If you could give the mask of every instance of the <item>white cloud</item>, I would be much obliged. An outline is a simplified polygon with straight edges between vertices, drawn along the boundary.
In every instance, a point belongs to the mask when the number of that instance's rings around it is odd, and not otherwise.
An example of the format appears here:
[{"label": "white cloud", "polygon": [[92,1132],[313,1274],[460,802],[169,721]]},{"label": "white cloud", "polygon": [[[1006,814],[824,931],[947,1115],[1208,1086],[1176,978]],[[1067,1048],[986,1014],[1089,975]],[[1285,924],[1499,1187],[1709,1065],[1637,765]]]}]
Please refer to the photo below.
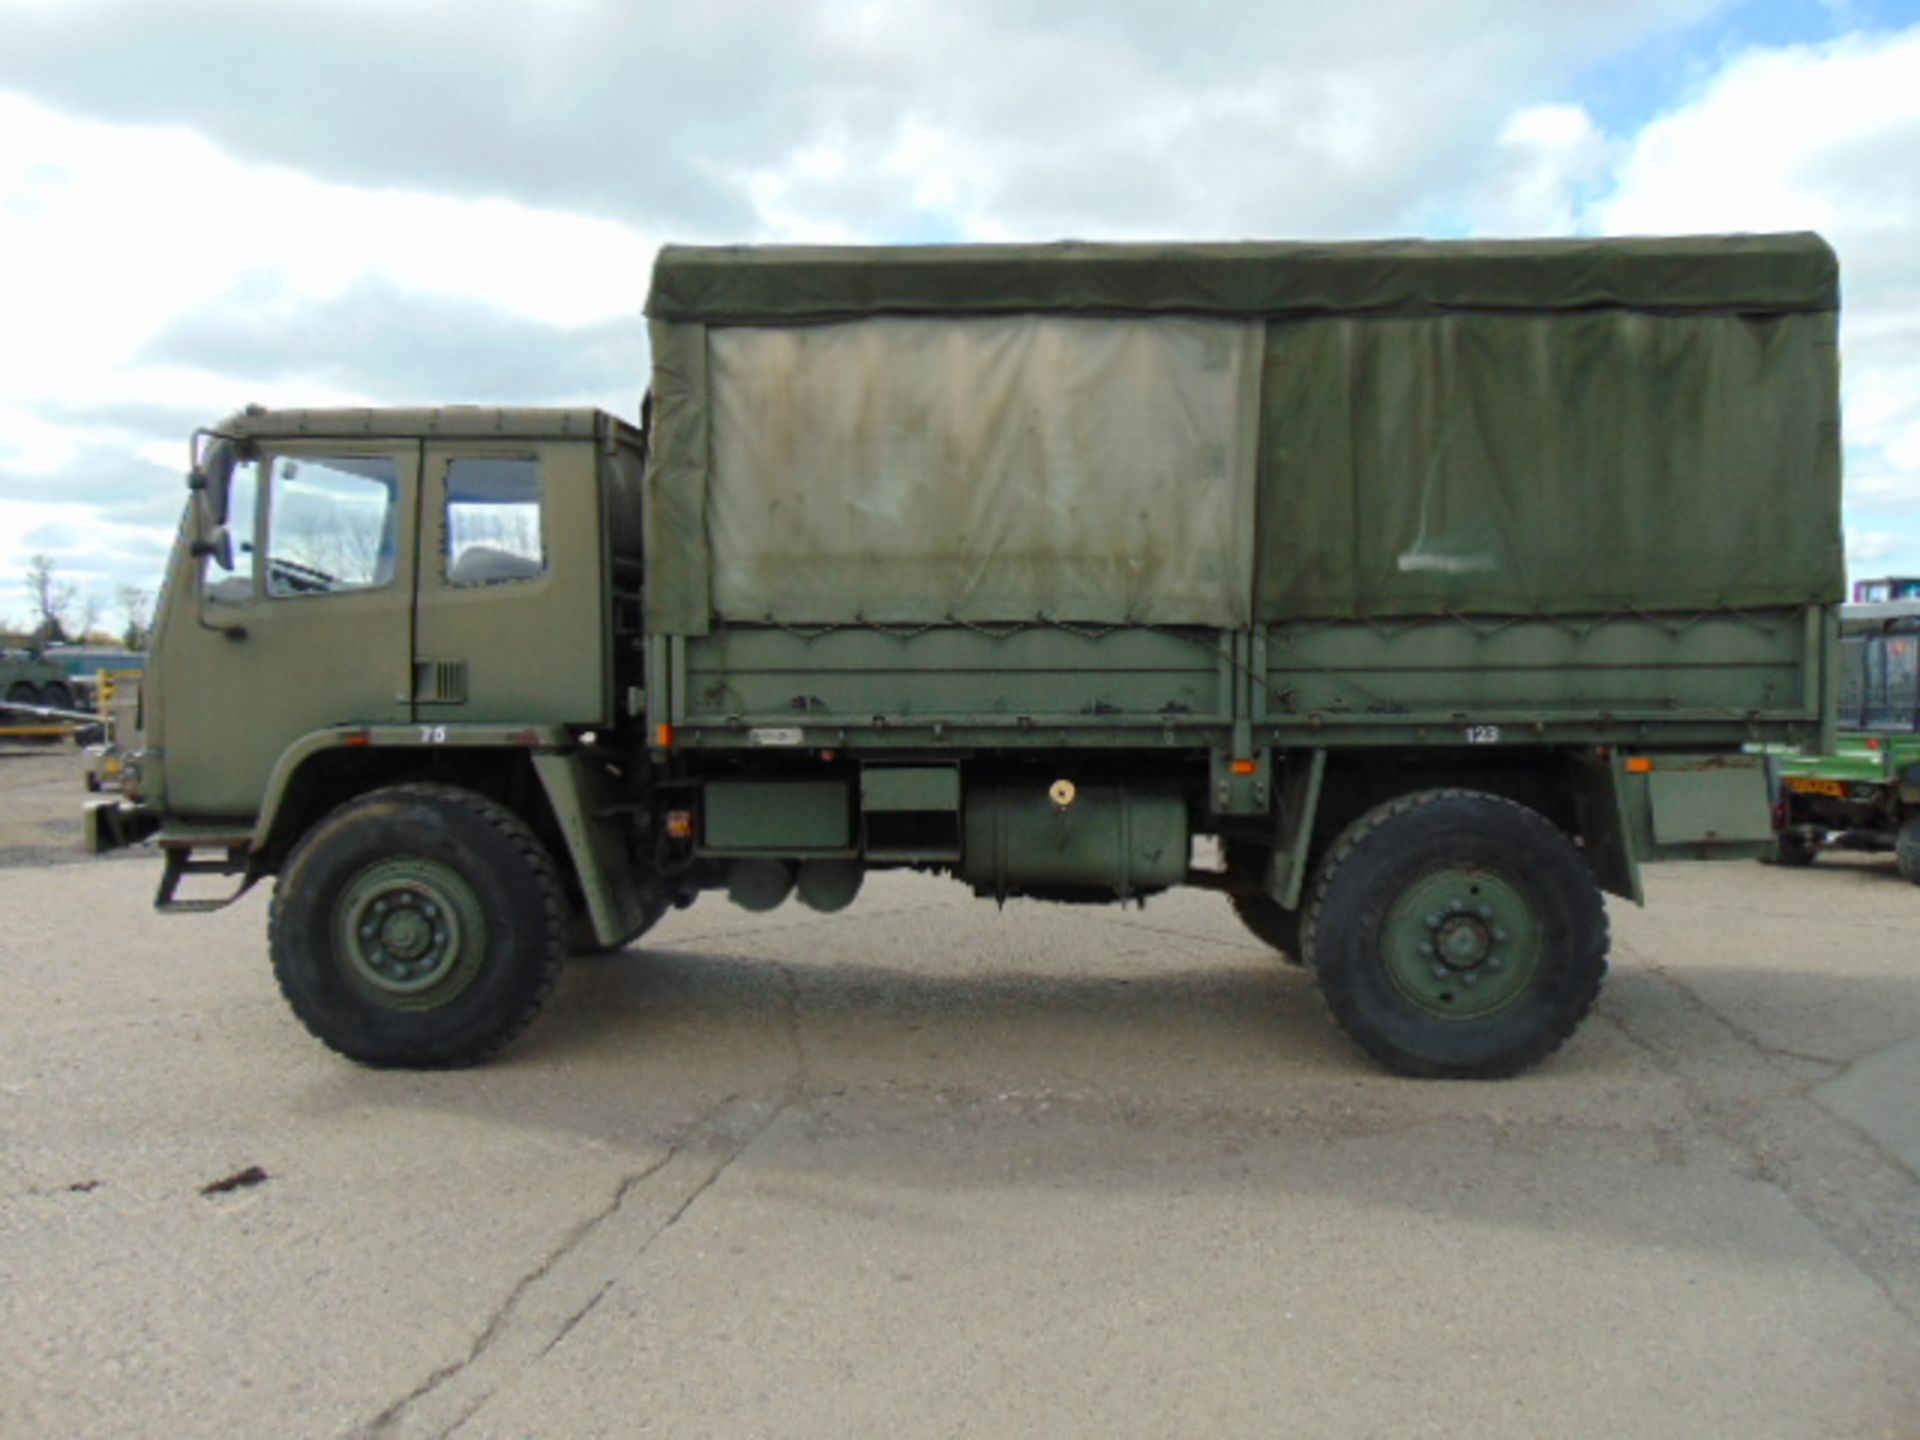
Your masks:
[{"label": "white cloud", "polygon": [[616,223],[494,200],[468,200],[323,183],[282,168],[241,164],[190,132],[109,125],[65,118],[18,97],[0,95],[0,255],[0,307],[15,342],[0,349],[0,393],[17,398],[136,387],[114,368],[134,363],[140,346],[181,315],[230,296],[243,301],[333,298],[366,277],[380,277],[405,292],[471,297],[503,311],[567,327],[638,313],[655,241]]},{"label": "white cloud", "polygon": [[[128,525],[100,504],[55,499],[98,455],[118,453],[181,469],[186,437],[100,417],[117,411],[214,421],[243,401],[312,405],[374,403],[395,398],[341,385],[352,364],[238,377],[214,355],[193,366],[154,357],[152,347],[190,317],[226,314],[283,317],[291,327],[316,307],[379,286],[396,295],[461,301],[482,314],[561,328],[631,325],[636,335],[655,240],[618,223],[492,199],[467,199],[326,183],[282,167],[242,163],[191,131],[108,124],[62,116],[19,96],[0,94],[0,309],[7,319],[7,344],[0,347],[0,491],[0,590],[36,550],[49,550],[84,588],[111,593],[115,566],[137,566],[121,580],[152,586],[171,530],[164,522]],[[291,355],[312,353],[291,328],[281,338]],[[363,343],[384,347],[376,326]]]},{"label": "white cloud", "polygon": [[1530,236],[1570,234],[1579,227],[1581,202],[1586,191],[1603,179],[1619,152],[1582,106],[1566,104],[1533,105],[1513,113],[1496,139],[1492,154],[1492,174],[1470,206],[1475,231],[1481,235]]},{"label": "white cloud", "polygon": [[1920,565],[1920,245],[1920,50],[1920,28],[1887,35],[1854,36],[1828,44],[1748,52],[1732,60],[1691,102],[1653,121],[1633,141],[1616,174],[1612,192],[1590,212],[1590,224],[1611,233],[1817,228],[1833,243],[1841,261],[1843,287],[1842,344],[1851,562],[1856,574],[1893,562]]}]

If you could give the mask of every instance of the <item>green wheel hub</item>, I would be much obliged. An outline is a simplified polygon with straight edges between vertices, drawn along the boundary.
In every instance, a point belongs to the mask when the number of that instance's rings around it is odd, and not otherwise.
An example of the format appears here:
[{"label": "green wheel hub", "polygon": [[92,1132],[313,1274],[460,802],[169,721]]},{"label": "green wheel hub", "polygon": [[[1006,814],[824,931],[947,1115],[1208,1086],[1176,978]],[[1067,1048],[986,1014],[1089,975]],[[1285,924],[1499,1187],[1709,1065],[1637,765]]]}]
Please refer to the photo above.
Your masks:
[{"label": "green wheel hub", "polygon": [[456,871],[435,861],[416,857],[381,861],[361,871],[342,891],[335,910],[335,952],[344,958],[349,979],[369,997],[390,1008],[408,1010],[435,1009],[462,993],[478,974],[485,954],[487,937],[484,912],[476,892]]},{"label": "green wheel hub", "polygon": [[1385,968],[1397,992],[1430,1014],[1445,1018],[1479,1018],[1505,1007],[1526,991],[1541,961],[1541,927],[1528,894],[1505,878],[1482,869],[1448,867],[1429,872],[1408,888],[1388,909],[1380,934]]}]

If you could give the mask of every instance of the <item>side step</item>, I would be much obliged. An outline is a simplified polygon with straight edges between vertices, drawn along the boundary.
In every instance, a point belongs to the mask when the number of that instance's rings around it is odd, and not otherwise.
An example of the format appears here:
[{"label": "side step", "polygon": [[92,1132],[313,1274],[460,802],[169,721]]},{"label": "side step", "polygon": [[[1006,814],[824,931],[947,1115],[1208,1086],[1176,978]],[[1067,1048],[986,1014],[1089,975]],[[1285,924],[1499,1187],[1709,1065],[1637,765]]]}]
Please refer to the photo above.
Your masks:
[{"label": "side step", "polygon": [[[224,909],[245,895],[258,880],[260,874],[248,865],[248,846],[243,842],[224,847],[223,859],[194,859],[194,852],[202,846],[186,842],[166,846],[164,870],[155,900],[155,910],[167,914],[189,914],[208,913]],[[184,900],[175,897],[185,876],[201,874],[238,875],[242,877],[237,888],[224,898]]]}]

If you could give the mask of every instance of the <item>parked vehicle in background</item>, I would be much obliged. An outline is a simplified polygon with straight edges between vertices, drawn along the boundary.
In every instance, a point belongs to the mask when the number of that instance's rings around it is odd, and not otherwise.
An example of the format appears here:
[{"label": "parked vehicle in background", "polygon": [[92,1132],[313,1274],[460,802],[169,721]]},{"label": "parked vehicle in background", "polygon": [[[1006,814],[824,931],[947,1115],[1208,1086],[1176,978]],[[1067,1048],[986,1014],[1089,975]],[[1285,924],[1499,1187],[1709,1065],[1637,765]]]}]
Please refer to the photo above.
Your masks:
[{"label": "parked vehicle in background", "polygon": [[43,719],[32,706],[61,711],[73,711],[82,702],[73,681],[65,667],[41,654],[25,651],[11,651],[0,655],[0,717],[10,724],[37,724]]},{"label": "parked vehicle in background", "polygon": [[1883,603],[1895,601],[1920,599],[1920,577],[1887,577],[1854,582],[1852,589],[1852,599],[1857,604]]},{"label": "parked vehicle in background", "polygon": [[[1608,964],[1603,892],[1639,902],[1643,860],[1752,857],[1773,847],[1762,745],[1828,746],[1833,608],[1842,597],[1835,258],[1818,236],[1524,242],[662,250],[649,299],[653,380],[643,429],[582,409],[247,410],[201,435],[120,797],[88,810],[97,849],[158,835],[162,910],[218,908],[179,894],[190,875],[277,880],[268,948],[288,1002],[325,1044],[372,1065],[453,1065],[489,1054],[532,1018],[569,946],[618,947],[711,890],[748,909],[846,907],[872,869],[941,871],[988,898],[1135,904],[1180,884],[1225,891],[1257,938],[1311,966],[1338,1022],[1377,1061],[1413,1076],[1506,1076],[1550,1054],[1588,1013]],[[1193,866],[1195,837],[1221,841],[1224,869]]]},{"label": "parked vehicle in background", "polygon": [[49,646],[42,653],[42,658],[62,670],[64,682],[77,708],[90,711],[96,709],[100,701],[100,677],[107,672],[123,673],[143,671],[146,664],[146,654],[127,650],[119,646],[87,643],[69,643]]},{"label": "parked vehicle in background", "polygon": [[[1920,885],[1920,599],[1845,606],[1841,612],[1842,687],[1837,713],[1837,743],[1827,753],[1789,758],[1779,761],[1778,860],[1789,865],[1808,865],[1827,847],[1894,852],[1901,875]],[[1860,582],[1890,588],[1906,582]]]}]

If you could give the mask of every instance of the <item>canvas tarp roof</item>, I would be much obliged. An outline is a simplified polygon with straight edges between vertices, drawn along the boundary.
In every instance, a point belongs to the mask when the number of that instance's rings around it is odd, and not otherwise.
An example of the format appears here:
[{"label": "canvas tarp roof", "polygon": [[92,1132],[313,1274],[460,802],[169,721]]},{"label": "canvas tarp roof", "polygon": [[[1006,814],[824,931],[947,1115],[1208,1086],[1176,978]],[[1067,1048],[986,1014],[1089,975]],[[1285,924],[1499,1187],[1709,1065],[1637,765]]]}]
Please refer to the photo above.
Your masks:
[{"label": "canvas tarp roof", "polygon": [[1793,234],[1670,238],[1123,245],[1085,244],[889,247],[664,247],[658,255],[646,314],[653,320],[706,324],[763,324],[887,314],[1134,312],[1257,317],[1302,313],[1367,314],[1435,309],[1578,310],[1608,305],[1649,310],[1825,311],[1837,308],[1837,262],[1818,236]]},{"label": "canvas tarp roof", "polygon": [[1832,601],[1841,591],[1835,257],[1817,236],[1655,240],[1200,246],[942,247],[868,250],[667,248],[652,293],[655,417],[649,488],[649,628],[702,634],[714,619],[811,623],[1053,620],[1226,626],[1292,618],[1722,609]]}]

